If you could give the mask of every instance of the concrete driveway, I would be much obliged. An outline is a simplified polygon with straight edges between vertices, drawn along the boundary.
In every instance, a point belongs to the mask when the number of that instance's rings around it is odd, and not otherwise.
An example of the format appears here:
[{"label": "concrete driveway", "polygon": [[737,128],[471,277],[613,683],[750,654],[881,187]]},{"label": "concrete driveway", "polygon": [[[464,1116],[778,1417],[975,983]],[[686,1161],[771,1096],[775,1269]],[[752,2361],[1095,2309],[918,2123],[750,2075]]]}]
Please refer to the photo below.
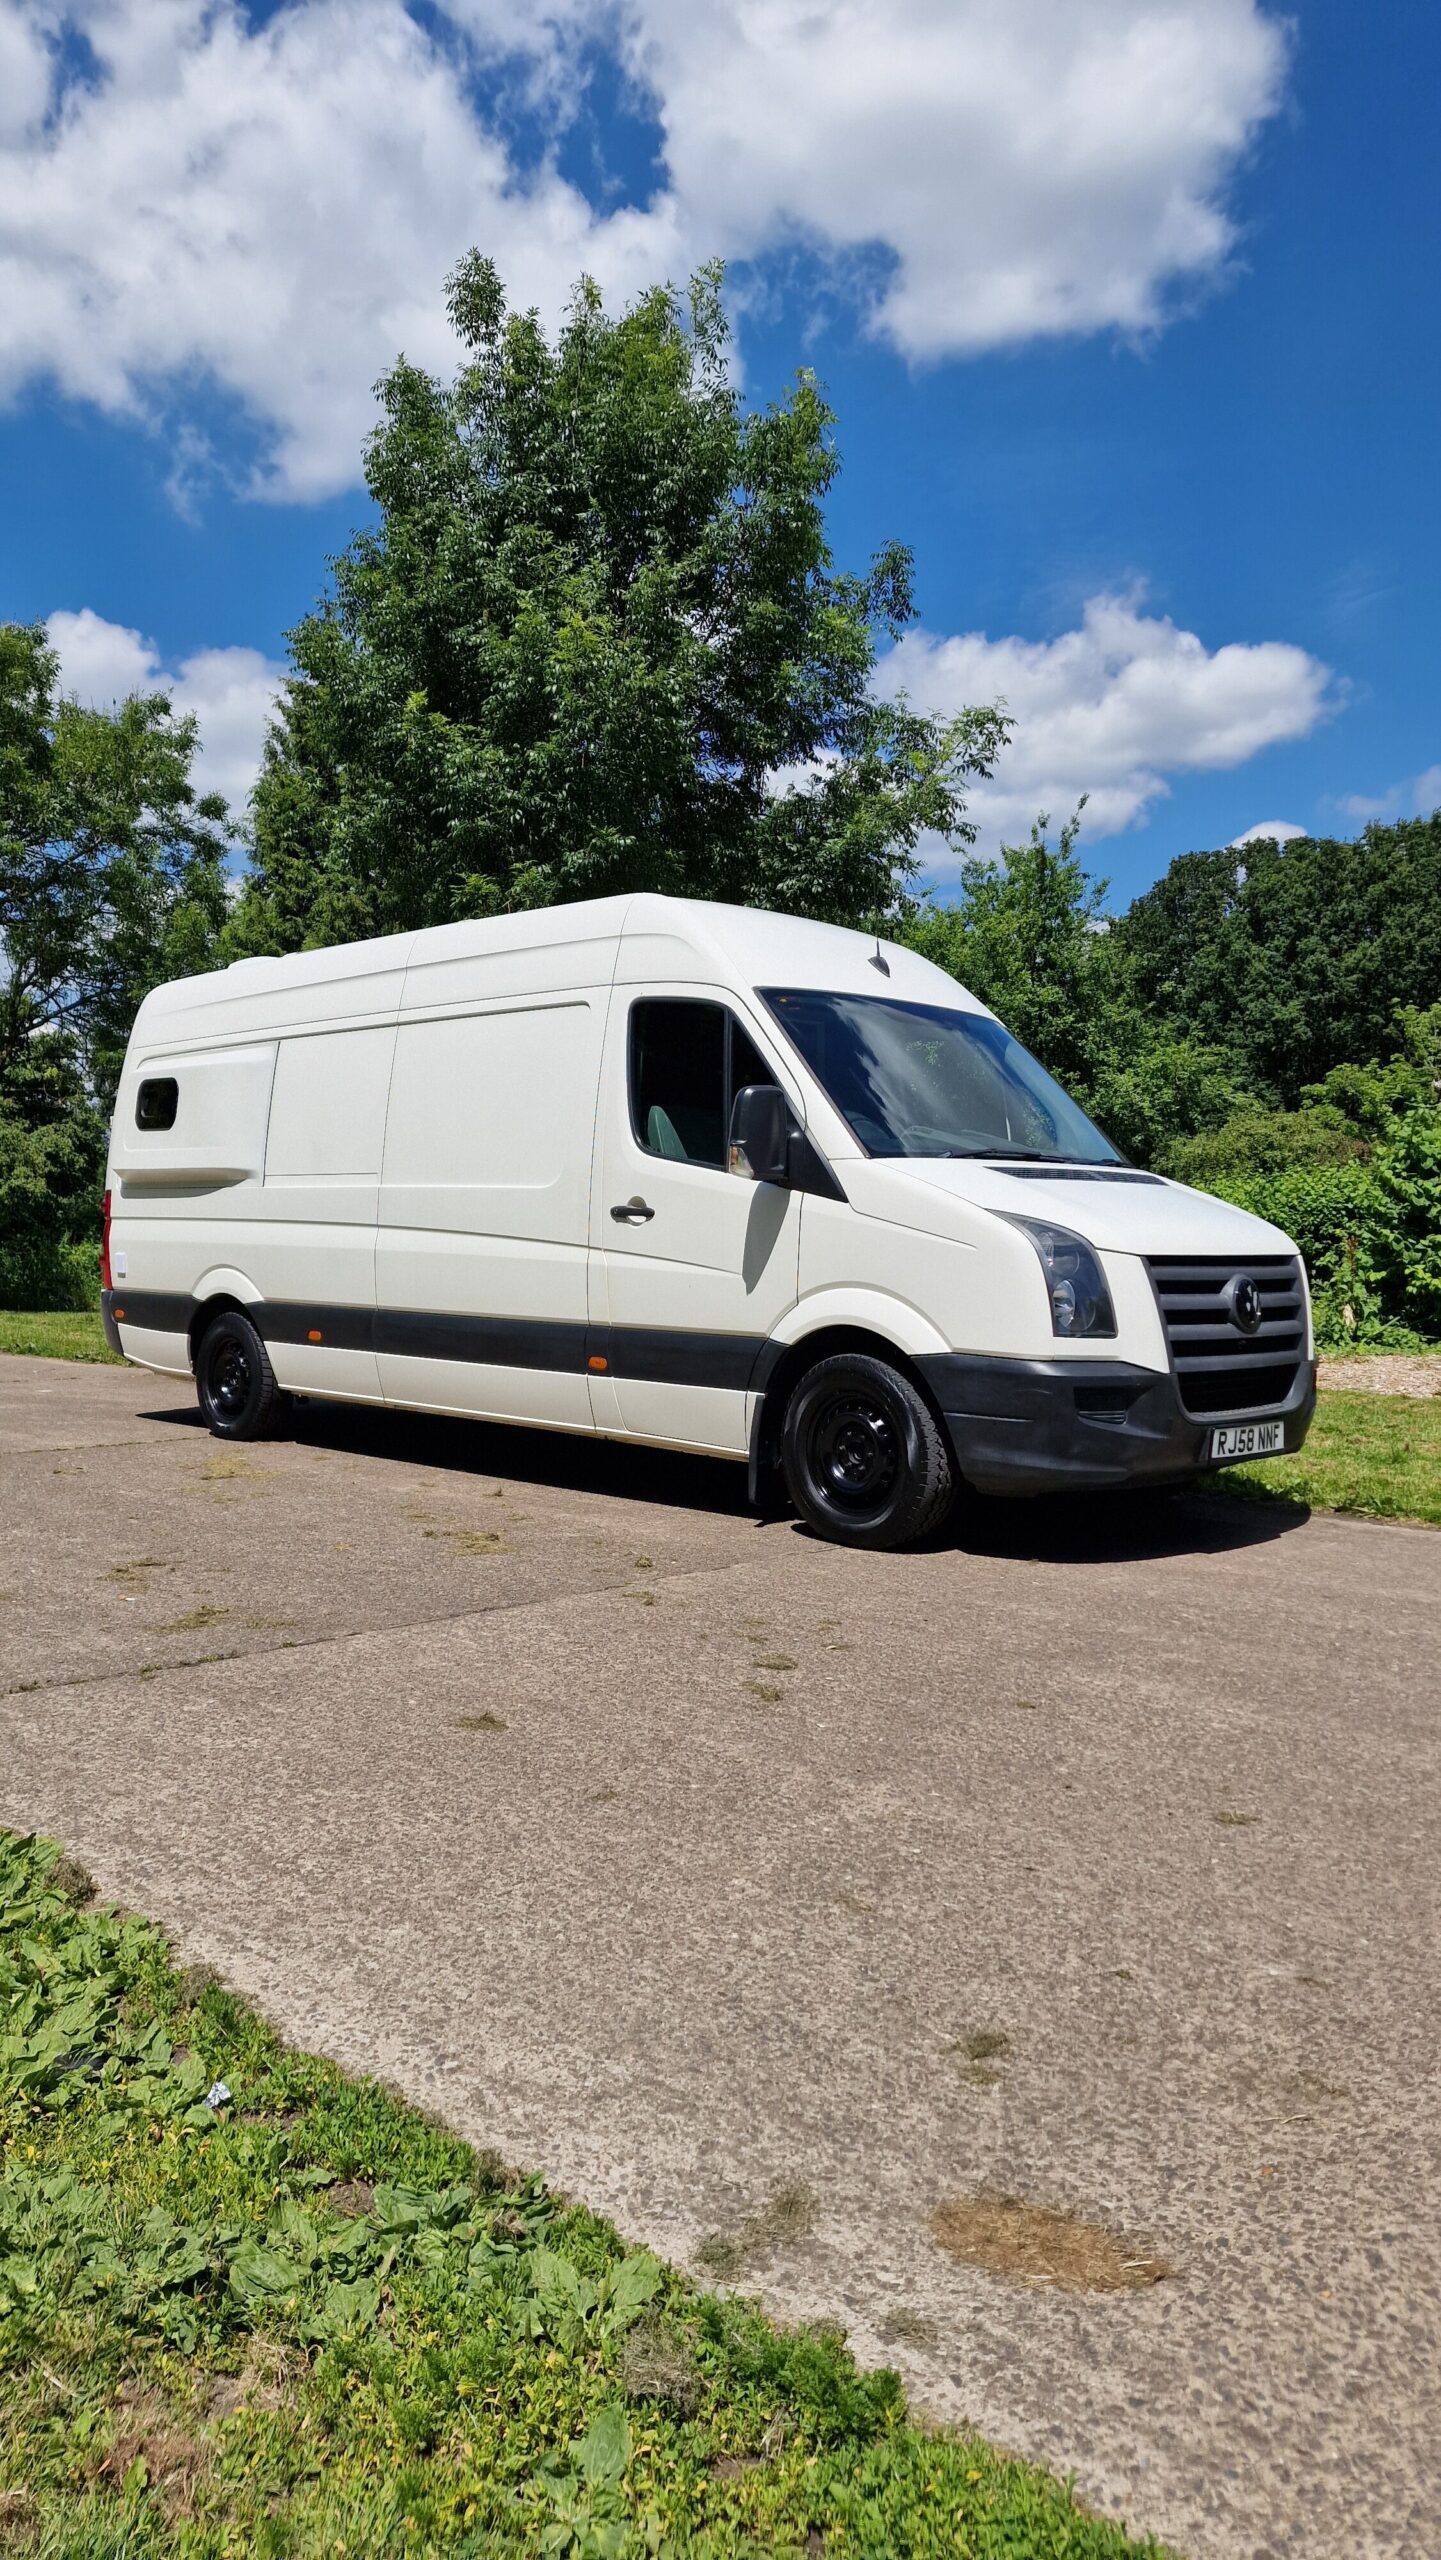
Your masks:
[{"label": "concrete driveway", "polygon": [[[185,1389],[135,1372],[0,1359],[0,1820],[58,1831],[113,1896],[152,1915],[299,2038],[385,2077],[682,2261],[715,2232],[734,2239],[748,2285],[784,2313],[839,2317],[863,2358],[898,2363],[920,2404],[1075,2473],[1086,2497],[1203,2555],[1408,2553],[1437,2548],[1441,2477],[1441,2091],[1438,2087],[1438,1709],[1441,1705],[1441,1537],[1207,1500],[991,1509],[928,1554],[856,1558],[745,1514],[741,1471],[548,1437],[307,1407],[297,1440],[232,1453],[203,1434]],[[937,2207],[997,2192],[1071,2210],[1162,2257],[1175,2272],[1140,2291],[1061,2294],[958,2263],[932,2233]]]}]

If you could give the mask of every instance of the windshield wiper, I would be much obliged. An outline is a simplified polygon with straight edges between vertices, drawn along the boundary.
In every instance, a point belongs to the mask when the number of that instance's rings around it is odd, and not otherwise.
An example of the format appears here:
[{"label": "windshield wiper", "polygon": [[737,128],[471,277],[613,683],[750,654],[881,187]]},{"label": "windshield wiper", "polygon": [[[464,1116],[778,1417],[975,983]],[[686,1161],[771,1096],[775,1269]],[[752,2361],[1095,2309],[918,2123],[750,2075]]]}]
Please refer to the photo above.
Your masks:
[{"label": "windshield wiper", "polygon": [[945,1151],[950,1160],[998,1158],[1061,1164],[1069,1163],[1075,1160],[1056,1152],[1023,1148],[1000,1143],[991,1146],[956,1148]]}]

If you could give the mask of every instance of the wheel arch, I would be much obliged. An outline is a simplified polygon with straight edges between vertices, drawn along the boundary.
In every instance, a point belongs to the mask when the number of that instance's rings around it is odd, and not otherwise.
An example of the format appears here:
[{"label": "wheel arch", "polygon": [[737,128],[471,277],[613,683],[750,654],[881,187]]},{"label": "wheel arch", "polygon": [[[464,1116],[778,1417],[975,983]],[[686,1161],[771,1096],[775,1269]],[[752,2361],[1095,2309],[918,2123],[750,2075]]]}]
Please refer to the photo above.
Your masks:
[{"label": "wheel arch", "polygon": [[882,1360],[904,1377],[925,1402],[954,1456],[950,1429],[916,1357],[892,1336],[861,1321],[839,1319],[820,1325],[785,1344],[772,1343],[773,1358],[760,1389],[752,1418],[749,1451],[749,1492],[752,1505],[761,1505],[780,1468],[782,1425],[789,1398],[802,1377],[823,1360],[851,1353]]},{"label": "wheel arch", "polygon": [[228,1269],[218,1269],[206,1274],[195,1290],[187,1331],[190,1364],[193,1371],[202,1336],[215,1317],[226,1312],[239,1312],[253,1320],[253,1311],[260,1302],[262,1294],[239,1273]]}]

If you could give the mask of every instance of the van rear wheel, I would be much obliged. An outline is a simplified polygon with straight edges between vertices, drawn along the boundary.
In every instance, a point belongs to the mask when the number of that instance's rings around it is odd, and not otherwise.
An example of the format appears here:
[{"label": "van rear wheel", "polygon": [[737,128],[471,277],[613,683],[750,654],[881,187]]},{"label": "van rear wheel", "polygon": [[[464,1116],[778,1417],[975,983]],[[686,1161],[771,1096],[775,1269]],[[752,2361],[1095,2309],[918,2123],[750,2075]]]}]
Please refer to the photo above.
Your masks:
[{"label": "van rear wheel", "polygon": [[918,1540],[939,1524],[952,1504],[955,1489],[950,1454],[938,1421],[910,1381],[887,1363],[865,1354],[843,1354],[820,1362],[800,1379],[789,1400],[782,1430],[782,1459],[788,1491],[796,1509],[824,1538],[851,1546],[887,1550]]},{"label": "van rear wheel", "polygon": [[276,1380],[264,1343],[250,1320],[236,1310],[227,1310],[214,1319],[205,1331],[196,1354],[195,1373],[200,1409],[212,1433],[228,1440],[246,1440],[269,1436],[282,1426],[290,1401]]}]

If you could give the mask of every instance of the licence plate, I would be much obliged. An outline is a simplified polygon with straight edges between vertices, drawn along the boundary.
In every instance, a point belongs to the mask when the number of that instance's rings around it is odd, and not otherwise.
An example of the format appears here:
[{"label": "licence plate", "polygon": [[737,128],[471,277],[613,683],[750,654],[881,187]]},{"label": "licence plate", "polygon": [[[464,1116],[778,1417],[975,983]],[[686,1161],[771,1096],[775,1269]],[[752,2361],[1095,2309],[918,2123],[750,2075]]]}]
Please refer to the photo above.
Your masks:
[{"label": "licence plate", "polygon": [[1253,1458],[1284,1451],[1285,1441],[1284,1422],[1278,1420],[1219,1426],[1213,1429],[1211,1451],[1212,1460]]}]

